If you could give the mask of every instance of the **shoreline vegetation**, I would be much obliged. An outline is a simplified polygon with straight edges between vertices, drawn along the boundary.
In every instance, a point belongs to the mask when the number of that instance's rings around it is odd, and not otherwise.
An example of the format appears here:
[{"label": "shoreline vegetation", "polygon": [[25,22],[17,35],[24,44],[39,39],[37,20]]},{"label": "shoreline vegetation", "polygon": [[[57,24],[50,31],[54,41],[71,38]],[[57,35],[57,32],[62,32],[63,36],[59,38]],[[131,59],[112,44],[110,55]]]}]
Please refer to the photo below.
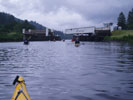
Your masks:
[{"label": "shoreline vegetation", "polygon": [[23,41],[23,34],[15,32],[10,32],[12,33],[0,33],[0,42],[18,42]]},{"label": "shoreline vegetation", "polygon": [[128,42],[133,43],[133,30],[115,30],[117,31],[113,31],[111,36],[109,36],[105,37],[105,41],[111,41],[124,42]]},{"label": "shoreline vegetation", "polygon": [[22,29],[27,29],[25,30],[32,29],[44,29],[47,27],[41,26],[43,25],[37,23],[33,21],[23,20],[17,18],[10,14],[2,12],[0,12],[0,42],[12,42],[23,41],[23,38]]},{"label": "shoreline vegetation", "polygon": [[[0,12],[0,42],[16,42],[23,41],[23,38],[22,29],[28,30],[29,29],[46,29],[46,27],[33,21],[23,20],[17,18],[12,15],[8,14],[9,13]],[[128,17],[126,18],[123,12],[120,13],[118,18],[117,21],[117,30],[113,31],[111,36],[105,36],[105,34],[102,38],[102,40],[106,41],[110,41],[125,42],[132,42],[133,44],[133,9],[131,9],[128,14]],[[57,36],[59,32],[57,30],[56,33]],[[63,33],[62,36],[64,36]],[[64,38],[66,38],[65,36]]]},{"label": "shoreline vegetation", "polygon": [[[111,41],[122,42],[126,42],[133,43],[133,30],[115,30],[117,31],[113,31],[111,36],[107,36],[103,39],[106,41]],[[10,33],[0,33],[0,42],[18,42],[23,41],[23,34],[22,33],[12,32]]]}]

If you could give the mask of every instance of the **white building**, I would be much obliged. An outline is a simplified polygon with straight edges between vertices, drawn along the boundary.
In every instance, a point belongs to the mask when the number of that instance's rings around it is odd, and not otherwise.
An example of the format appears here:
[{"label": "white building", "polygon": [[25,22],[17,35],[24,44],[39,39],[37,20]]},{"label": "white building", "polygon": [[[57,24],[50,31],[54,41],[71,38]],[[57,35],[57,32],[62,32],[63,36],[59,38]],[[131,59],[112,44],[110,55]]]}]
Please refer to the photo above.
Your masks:
[{"label": "white building", "polygon": [[80,35],[78,36],[83,35],[85,36],[90,35],[95,35],[95,27],[93,26],[91,27],[87,27],[75,28],[67,29],[65,30],[65,34],[69,34]]}]

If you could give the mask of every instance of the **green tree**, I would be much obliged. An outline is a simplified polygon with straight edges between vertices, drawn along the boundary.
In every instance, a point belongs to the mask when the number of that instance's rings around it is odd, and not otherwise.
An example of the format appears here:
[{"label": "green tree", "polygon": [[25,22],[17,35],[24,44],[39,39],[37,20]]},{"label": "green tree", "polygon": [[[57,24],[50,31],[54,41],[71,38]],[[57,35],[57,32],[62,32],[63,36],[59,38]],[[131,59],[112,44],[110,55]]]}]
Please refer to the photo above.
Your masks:
[{"label": "green tree", "polygon": [[119,14],[118,21],[117,25],[122,27],[122,29],[126,29],[126,20],[125,16],[123,12],[122,12]]},{"label": "green tree", "polygon": [[129,10],[127,22],[128,29],[133,30],[133,8],[130,12]]},{"label": "green tree", "polygon": [[25,28],[26,30],[31,29],[35,29],[35,26],[31,25],[26,19],[22,24],[22,28]]}]

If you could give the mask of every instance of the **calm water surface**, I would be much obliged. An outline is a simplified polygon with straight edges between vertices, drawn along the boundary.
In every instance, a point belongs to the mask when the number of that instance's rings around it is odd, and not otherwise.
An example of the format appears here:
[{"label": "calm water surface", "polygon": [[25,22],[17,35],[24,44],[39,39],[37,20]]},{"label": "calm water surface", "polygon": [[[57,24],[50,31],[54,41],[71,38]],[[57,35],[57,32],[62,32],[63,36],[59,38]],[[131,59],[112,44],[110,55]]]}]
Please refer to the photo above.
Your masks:
[{"label": "calm water surface", "polygon": [[81,47],[75,47],[73,43],[69,41],[64,42],[31,42],[28,46],[23,44],[22,42],[14,43],[0,43],[0,100],[10,100],[12,96],[15,86],[11,85],[16,75],[22,75],[25,79],[27,86],[27,88],[32,100],[133,100],[133,46],[128,44],[117,43],[87,42],[81,43]]}]

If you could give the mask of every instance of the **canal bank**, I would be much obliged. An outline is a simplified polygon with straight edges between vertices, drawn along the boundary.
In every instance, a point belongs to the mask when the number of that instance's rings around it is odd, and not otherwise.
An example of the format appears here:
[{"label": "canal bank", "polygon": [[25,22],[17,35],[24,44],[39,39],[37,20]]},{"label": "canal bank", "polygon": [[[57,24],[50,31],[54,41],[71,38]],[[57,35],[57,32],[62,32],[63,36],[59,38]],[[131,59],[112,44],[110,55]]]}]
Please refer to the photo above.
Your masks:
[{"label": "canal bank", "polygon": [[117,31],[113,31],[111,36],[107,36],[105,37],[105,41],[113,41],[124,42],[128,42],[133,43],[133,30],[115,30]]},{"label": "canal bank", "polygon": [[[22,32],[9,32],[11,33],[4,32],[0,32],[0,42],[18,42],[26,40],[24,39],[29,39],[29,41],[60,41],[61,39],[61,37],[57,35],[54,35],[54,32],[51,36],[51,34],[46,36],[45,30],[34,30],[34,33],[30,34],[31,33],[25,34],[20,33]],[[44,33],[41,33],[42,32]]]},{"label": "canal bank", "polygon": [[23,41],[23,34],[15,32],[10,32],[12,33],[0,33],[0,42],[16,42]]}]

